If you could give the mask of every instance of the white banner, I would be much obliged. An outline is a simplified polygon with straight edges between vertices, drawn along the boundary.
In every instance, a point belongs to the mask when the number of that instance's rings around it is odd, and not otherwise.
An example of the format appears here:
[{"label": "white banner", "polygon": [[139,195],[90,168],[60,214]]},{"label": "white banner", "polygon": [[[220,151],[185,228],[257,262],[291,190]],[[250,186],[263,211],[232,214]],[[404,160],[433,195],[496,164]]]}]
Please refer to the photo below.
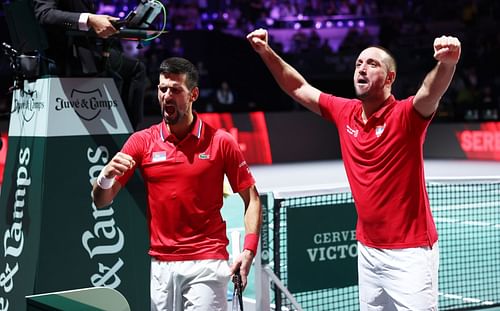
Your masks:
[{"label": "white banner", "polygon": [[111,134],[127,134],[132,132],[132,128],[116,86],[111,78],[44,78],[31,82],[25,81],[23,88],[15,91],[13,98],[9,128],[9,136],[40,137],[54,137]]}]

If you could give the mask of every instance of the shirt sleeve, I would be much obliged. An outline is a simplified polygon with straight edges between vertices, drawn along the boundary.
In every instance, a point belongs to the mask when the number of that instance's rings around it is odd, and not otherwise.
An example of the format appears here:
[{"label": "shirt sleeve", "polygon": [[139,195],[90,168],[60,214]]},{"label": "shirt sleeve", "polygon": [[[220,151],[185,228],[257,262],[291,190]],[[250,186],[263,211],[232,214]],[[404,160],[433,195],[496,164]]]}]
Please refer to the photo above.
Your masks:
[{"label": "shirt sleeve", "polygon": [[219,130],[220,139],[219,142],[221,144],[220,149],[224,158],[224,167],[225,173],[233,191],[235,193],[239,192],[255,184],[255,180],[246,161],[245,160],[243,154],[234,138],[227,132]]},{"label": "shirt sleeve", "polygon": [[319,104],[321,116],[326,119],[337,124],[341,113],[344,108],[351,100],[345,98],[334,96],[330,94],[322,93],[319,99]]},{"label": "shirt sleeve", "polygon": [[406,112],[407,117],[409,121],[410,127],[409,127],[411,132],[417,134],[424,133],[431,122],[435,114],[435,112],[429,117],[424,117],[414,108],[413,104],[414,96],[411,96],[404,100],[404,108]]}]

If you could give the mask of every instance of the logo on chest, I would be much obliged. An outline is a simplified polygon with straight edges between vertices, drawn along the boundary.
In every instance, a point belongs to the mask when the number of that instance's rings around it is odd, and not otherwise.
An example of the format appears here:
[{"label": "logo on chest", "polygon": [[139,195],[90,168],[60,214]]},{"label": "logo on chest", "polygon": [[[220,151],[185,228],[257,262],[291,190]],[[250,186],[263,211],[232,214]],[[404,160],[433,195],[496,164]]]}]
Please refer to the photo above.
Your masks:
[{"label": "logo on chest", "polygon": [[210,155],[209,154],[201,153],[198,155],[199,159],[206,160],[210,159]]},{"label": "logo on chest", "polygon": [[355,137],[357,137],[359,133],[359,130],[355,129],[353,129],[348,125],[346,125],[346,129],[348,134],[353,135]]},{"label": "logo on chest", "polygon": [[[379,125],[375,127],[375,135],[377,138],[381,136],[384,131],[386,127],[386,123],[382,124],[384,125]],[[360,130],[351,128],[349,125],[346,125],[346,129],[347,133],[351,135],[356,138],[357,138],[359,134],[359,131]]]},{"label": "logo on chest", "polygon": [[385,127],[386,127],[386,123],[385,123],[382,125],[376,126],[375,131],[375,133],[376,137],[380,137],[384,131]]},{"label": "logo on chest", "polygon": [[166,151],[156,151],[158,152],[153,152],[152,158],[152,162],[154,162],[165,161],[167,157]]}]

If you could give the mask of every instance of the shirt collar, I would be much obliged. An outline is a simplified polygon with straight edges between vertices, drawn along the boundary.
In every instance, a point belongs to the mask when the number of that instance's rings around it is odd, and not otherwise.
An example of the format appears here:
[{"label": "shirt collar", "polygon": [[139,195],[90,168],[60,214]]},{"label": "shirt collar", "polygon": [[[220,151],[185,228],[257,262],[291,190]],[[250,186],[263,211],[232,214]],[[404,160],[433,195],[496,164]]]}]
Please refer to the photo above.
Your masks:
[{"label": "shirt collar", "polygon": [[[203,126],[203,122],[201,118],[199,118],[197,113],[193,111],[193,116],[194,116],[193,120],[194,126],[193,125],[191,132],[187,135],[190,135],[198,139],[200,139],[202,131]],[[170,133],[165,122],[161,122],[160,133],[161,140],[164,142],[168,140],[169,141],[173,142],[179,140],[171,133]]]},{"label": "shirt collar", "polygon": [[[384,102],[380,108],[374,113],[372,115],[369,119],[372,118],[380,119],[387,109],[393,105],[396,101],[393,95],[390,95]],[[359,111],[355,116],[358,121],[362,123],[363,123],[362,118],[363,109],[361,104]]]}]

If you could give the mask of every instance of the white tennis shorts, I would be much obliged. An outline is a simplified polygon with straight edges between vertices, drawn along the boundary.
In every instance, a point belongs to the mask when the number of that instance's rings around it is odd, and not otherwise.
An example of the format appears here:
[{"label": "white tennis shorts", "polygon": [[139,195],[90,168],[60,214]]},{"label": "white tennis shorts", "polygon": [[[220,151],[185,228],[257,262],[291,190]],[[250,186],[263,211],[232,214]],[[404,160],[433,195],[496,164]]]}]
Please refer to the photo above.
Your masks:
[{"label": "white tennis shorts", "polygon": [[206,311],[227,310],[227,289],[230,276],[230,269],[227,261],[221,260],[172,261],[172,262],[159,261],[153,258],[151,261],[151,278],[150,283],[151,311],[180,311],[187,310]]},{"label": "white tennis shorts", "polygon": [[438,243],[436,242],[433,247],[422,247],[399,249],[382,249],[367,247],[358,241],[358,259],[359,293],[360,311],[367,311],[395,310],[428,311],[438,309],[438,277],[439,255]]}]

